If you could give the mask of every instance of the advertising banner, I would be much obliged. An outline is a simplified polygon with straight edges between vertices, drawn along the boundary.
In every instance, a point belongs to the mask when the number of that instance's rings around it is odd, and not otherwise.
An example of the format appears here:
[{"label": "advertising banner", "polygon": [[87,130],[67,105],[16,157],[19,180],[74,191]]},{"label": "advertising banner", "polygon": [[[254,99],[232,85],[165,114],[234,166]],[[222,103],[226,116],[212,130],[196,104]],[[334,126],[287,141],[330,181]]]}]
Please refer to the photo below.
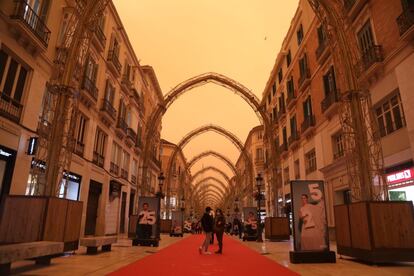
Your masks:
[{"label": "advertising banner", "polygon": [[157,221],[159,218],[159,197],[139,197],[138,205],[138,212],[137,235],[138,239],[154,239],[159,237],[158,229],[157,225]]},{"label": "advertising banner", "polygon": [[293,217],[294,247],[295,251],[329,251],[329,244],[327,223],[324,190],[324,181],[307,181],[297,180],[290,182],[291,186],[292,208]]},{"label": "advertising banner", "polygon": [[183,212],[181,211],[172,211],[172,227],[171,232],[174,234],[182,234],[183,232]]},{"label": "advertising banner", "polygon": [[257,234],[258,225],[257,208],[255,207],[245,207],[244,206],[243,211],[244,220],[243,220],[245,228],[247,234],[252,236]]}]

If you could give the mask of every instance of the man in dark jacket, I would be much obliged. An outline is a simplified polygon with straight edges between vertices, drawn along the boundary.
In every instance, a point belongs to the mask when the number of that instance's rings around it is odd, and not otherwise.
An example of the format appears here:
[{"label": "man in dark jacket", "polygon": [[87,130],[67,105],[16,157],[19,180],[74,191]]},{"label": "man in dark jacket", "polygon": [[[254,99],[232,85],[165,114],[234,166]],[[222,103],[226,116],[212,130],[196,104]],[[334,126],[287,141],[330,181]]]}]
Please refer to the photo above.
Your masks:
[{"label": "man in dark jacket", "polygon": [[214,227],[214,231],[216,234],[217,239],[219,247],[219,250],[214,253],[218,254],[222,254],[223,244],[223,237],[225,226],[225,219],[221,209],[217,209],[216,211],[215,218]]},{"label": "man in dark jacket", "polygon": [[212,216],[210,215],[210,211],[213,210],[209,207],[206,207],[205,212],[202,218],[201,219],[201,223],[203,230],[205,234],[205,239],[203,243],[199,248],[199,253],[202,254],[210,254],[212,253],[208,251],[208,246],[209,246],[213,231],[213,226],[214,222]]}]

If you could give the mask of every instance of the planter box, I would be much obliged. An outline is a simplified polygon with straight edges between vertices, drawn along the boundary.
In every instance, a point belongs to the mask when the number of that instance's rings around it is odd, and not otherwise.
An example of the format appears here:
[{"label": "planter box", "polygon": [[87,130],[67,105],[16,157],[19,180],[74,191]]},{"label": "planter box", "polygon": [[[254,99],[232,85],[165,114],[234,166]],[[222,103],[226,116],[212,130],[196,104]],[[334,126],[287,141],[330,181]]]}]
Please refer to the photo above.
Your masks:
[{"label": "planter box", "polygon": [[272,241],[289,240],[290,238],[290,232],[289,219],[286,217],[266,217],[265,220],[265,238],[270,240]]},{"label": "planter box", "polygon": [[353,257],[365,261],[378,263],[383,262],[414,261],[414,212],[412,202],[403,201],[373,202],[361,202],[344,205],[338,205],[334,207],[336,231],[337,249],[337,254]]},{"label": "planter box", "polygon": [[51,241],[64,242],[64,251],[76,250],[78,247],[82,215],[83,202],[52,197],[22,196],[10,195],[3,198],[0,210],[0,244],[5,244],[29,242],[40,241]]}]

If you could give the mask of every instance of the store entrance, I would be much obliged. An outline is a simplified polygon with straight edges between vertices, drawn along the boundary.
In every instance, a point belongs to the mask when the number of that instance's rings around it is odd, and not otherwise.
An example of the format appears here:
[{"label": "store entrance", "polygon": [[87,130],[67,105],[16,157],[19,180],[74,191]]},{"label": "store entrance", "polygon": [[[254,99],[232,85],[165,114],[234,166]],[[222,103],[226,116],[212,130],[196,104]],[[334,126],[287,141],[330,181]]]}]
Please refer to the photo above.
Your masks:
[{"label": "store entrance", "polygon": [[96,226],[96,222],[98,215],[98,211],[99,201],[102,190],[102,184],[91,180],[89,189],[87,207],[86,216],[85,231],[85,235],[95,235]]},{"label": "store entrance", "polygon": [[0,201],[3,196],[4,196],[9,194],[12,177],[13,174],[16,155],[16,151],[10,149],[5,147],[0,146]]},{"label": "store entrance", "polygon": [[120,225],[120,233],[125,233],[125,221],[126,203],[127,194],[126,192],[122,192],[121,212]]}]

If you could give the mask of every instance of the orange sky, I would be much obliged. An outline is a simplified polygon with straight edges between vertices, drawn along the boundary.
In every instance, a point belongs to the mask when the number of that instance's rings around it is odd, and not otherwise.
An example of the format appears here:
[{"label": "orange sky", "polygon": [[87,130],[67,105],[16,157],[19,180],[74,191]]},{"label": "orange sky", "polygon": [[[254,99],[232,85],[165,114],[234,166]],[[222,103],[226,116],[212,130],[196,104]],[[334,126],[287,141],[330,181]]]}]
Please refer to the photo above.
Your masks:
[{"label": "orange sky", "polygon": [[[153,66],[164,94],[179,83],[193,76],[207,72],[216,72],[234,79],[250,89],[260,98],[282,42],[298,4],[298,0],[126,0],[113,0],[137,55],[142,65],[147,64]],[[195,128],[207,124],[217,124],[231,131],[244,142],[251,128],[259,124],[257,117],[249,105],[231,91],[214,84],[209,84],[192,90],[182,96],[169,108],[162,121],[162,138],[177,143],[187,133]],[[192,140],[184,150],[188,160],[197,154],[207,150],[215,150],[228,156],[235,163],[239,155],[235,147],[223,137],[214,133],[207,133]],[[202,166],[214,165],[221,168],[230,175],[230,170],[215,158],[207,158],[193,167],[193,173]]]}]

